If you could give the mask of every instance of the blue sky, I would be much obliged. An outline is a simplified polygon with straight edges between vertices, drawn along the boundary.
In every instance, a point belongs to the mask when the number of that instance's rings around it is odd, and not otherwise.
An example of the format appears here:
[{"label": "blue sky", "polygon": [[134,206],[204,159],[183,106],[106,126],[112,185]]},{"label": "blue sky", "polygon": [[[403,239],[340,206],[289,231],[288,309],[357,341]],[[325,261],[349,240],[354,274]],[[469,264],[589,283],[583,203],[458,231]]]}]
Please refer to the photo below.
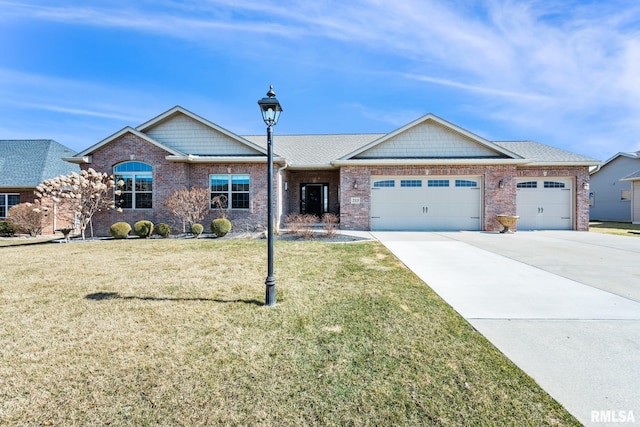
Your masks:
[{"label": "blue sky", "polygon": [[393,0],[312,1],[302,0],[174,0],[0,1],[0,139],[50,138],[79,151],[129,125],[136,126],[178,104],[240,135],[266,133],[256,104],[272,83],[284,110],[274,134],[277,152],[277,133],[387,133],[430,112],[490,140],[533,140],[604,160],[619,152],[640,150],[640,2],[633,0],[586,1],[528,0]]}]

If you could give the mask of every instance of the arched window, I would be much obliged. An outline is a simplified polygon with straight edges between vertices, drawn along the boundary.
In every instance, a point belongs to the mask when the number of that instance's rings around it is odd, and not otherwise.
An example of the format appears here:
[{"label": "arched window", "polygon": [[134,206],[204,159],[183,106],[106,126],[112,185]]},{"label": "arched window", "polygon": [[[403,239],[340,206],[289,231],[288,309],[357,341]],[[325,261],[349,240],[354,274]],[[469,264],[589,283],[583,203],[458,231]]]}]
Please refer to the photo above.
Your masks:
[{"label": "arched window", "polygon": [[146,163],[132,161],[119,164],[115,166],[114,171],[115,179],[116,183],[123,181],[124,185],[115,188],[121,191],[121,194],[115,196],[116,206],[125,209],[152,209],[152,185],[153,181],[152,174],[152,167]]}]

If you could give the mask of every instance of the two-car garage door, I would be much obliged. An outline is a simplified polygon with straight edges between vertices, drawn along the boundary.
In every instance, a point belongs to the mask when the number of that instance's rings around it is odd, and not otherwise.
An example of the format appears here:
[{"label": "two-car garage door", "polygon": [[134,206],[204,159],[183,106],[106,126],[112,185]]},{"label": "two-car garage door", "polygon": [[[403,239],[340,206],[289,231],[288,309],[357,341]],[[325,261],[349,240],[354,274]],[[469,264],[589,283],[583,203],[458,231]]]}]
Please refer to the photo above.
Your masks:
[{"label": "two-car garage door", "polygon": [[372,179],[371,196],[371,230],[481,230],[482,194],[480,177],[461,176],[463,177],[376,177]]},{"label": "two-car garage door", "polygon": [[[432,230],[437,231],[482,230],[483,191],[482,180],[480,176],[426,177],[381,176],[372,178],[371,195],[371,230]],[[516,210],[520,218],[517,225],[518,230],[573,229],[573,180],[569,178],[543,177],[545,178],[518,178],[516,185]]]}]

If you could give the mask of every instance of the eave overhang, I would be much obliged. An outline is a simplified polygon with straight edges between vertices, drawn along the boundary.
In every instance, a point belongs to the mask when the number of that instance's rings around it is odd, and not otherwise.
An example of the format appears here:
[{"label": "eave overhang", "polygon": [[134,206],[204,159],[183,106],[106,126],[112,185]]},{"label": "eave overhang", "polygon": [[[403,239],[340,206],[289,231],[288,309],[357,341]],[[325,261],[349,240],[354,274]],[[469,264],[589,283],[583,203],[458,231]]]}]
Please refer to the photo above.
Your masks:
[{"label": "eave overhang", "polygon": [[531,160],[521,159],[463,159],[449,158],[447,159],[365,159],[343,160],[336,160],[331,162],[331,164],[338,167],[345,166],[412,166],[416,165],[425,166],[432,165],[436,166],[443,165],[527,165]]},{"label": "eave overhang", "polygon": [[78,164],[90,164],[92,161],[92,156],[90,155],[85,155],[87,156],[75,157],[65,157],[61,159],[63,160],[71,163]]},{"label": "eave overhang", "polygon": [[[223,163],[235,163],[233,164],[241,163],[258,164],[267,163],[267,157],[259,156],[208,156],[186,155],[171,155],[164,158],[168,161],[179,163],[214,163],[218,164]],[[282,165],[286,164],[286,159],[279,157],[274,157],[274,163],[282,164]]]}]

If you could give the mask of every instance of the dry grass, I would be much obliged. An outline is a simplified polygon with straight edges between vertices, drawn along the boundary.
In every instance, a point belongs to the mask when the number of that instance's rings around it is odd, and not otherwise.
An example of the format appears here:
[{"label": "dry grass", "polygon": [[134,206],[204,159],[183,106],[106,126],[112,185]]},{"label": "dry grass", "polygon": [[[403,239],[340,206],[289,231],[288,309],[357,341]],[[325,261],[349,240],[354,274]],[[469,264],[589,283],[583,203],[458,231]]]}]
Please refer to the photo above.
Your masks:
[{"label": "dry grass", "polygon": [[0,287],[0,425],[170,425],[253,425],[270,426],[337,425],[580,425],[491,345],[378,243],[332,244],[317,242],[276,242],[277,307],[262,307],[266,269],[266,242],[258,241],[160,239],[94,242],[1,248],[2,280]]}]

